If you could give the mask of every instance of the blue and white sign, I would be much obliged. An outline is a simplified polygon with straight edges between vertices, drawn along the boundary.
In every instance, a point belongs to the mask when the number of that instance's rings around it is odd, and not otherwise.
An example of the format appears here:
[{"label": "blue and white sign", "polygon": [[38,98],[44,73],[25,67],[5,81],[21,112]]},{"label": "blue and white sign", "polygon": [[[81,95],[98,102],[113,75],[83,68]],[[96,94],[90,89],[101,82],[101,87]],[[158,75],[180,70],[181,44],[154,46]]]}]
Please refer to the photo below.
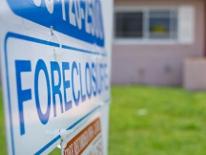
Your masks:
[{"label": "blue and white sign", "polygon": [[49,28],[52,26],[56,31],[60,32],[81,40],[103,47],[104,45],[104,33],[103,18],[102,13],[101,0],[7,0],[9,5],[14,13],[19,16]]},{"label": "blue and white sign", "polygon": [[88,131],[83,129],[87,124],[91,124],[97,118],[101,124],[100,129],[102,137],[103,154],[107,154],[107,141],[108,113],[110,98],[110,67],[112,24],[112,0],[7,0],[2,0],[0,7],[0,52],[2,72],[6,126],[7,133],[8,151],[10,155],[48,154],[58,146],[62,146],[62,142],[66,143],[71,139],[77,135],[79,130]]}]

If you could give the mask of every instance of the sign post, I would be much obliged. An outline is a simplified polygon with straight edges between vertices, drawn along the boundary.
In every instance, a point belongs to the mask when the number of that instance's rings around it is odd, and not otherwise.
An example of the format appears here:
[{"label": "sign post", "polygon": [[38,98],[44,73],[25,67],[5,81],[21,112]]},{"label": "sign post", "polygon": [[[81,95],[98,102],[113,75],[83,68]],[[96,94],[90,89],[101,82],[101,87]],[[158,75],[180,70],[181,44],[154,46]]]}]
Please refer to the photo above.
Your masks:
[{"label": "sign post", "polygon": [[2,0],[0,7],[0,56],[3,86],[4,100],[8,149],[8,153],[12,155],[44,154],[48,154],[58,146],[61,146],[62,154],[66,155],[89,154],[107,154],[108,119],[108,115],[110,99],[110,66],[112,31],[112,9],[113,5],[111,0]]}]

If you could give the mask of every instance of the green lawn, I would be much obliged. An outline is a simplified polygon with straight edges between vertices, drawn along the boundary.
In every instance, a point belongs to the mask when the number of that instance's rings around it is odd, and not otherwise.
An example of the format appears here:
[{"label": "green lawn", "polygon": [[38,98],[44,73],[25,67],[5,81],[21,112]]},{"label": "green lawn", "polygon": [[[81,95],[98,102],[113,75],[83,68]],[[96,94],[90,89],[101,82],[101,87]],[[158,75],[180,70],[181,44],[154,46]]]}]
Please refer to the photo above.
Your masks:
[{"label": "green lawn", "polygon": [[[109,154],[112,155],[206,155],[206,92],[192,93],[179,88],[159,88],[143,86],[114,86],[112,90],[112,100],[110,118],[110,136]],[[0,143],[1,149],[0,154],[6,154],[3,111],[2,104],[0,104]],[[57,154],[56,150],[54,154]]]},{"label": "green lawn", "polygon": [[188,92],[178,88],[157,88],[141,86],[128,86],[124,87],[120,86],[114,86],[112,92],[112,99],[110,123],[110,145],[109,149],[110,155],[206,155],[206,93],[196,93]]},{"label": "green lawn", "polygon": [[4,110],[2,102],[2,91],[0,87],[0,147],[1,145],[0,155],[6,155],[7,148],[6,147],[5,132],[4,114],[3,112]]}]

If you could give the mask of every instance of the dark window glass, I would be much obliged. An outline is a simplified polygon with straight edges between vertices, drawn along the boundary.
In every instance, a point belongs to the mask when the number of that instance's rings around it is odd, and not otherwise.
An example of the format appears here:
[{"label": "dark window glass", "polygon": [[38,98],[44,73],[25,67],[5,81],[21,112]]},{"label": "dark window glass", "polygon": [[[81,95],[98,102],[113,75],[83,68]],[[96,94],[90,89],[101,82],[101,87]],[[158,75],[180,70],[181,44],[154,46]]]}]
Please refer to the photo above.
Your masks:
[{"label": "dark window glass", "polygon": [[143,13],[141,12],[117,12],[115,18],[116,22],[115,23],[115,34],[117,38],[142,38],[143,36]]}]

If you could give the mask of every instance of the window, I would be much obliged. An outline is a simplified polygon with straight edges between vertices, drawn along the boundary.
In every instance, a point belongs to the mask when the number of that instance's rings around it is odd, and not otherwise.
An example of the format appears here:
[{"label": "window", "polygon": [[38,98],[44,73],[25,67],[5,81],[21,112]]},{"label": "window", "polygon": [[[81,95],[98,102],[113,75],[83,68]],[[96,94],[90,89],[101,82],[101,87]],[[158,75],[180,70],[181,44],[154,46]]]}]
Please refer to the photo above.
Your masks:
[{"label": "window", "polygon": [[115,18],[115,34],[116,38],[131,39],[148,39],[152,40],[157,39],[177,39],[177,23],[178,25],[177,16],[177,10],[173,9],[164,9],[166,10],[160,9],[146,9],[141,11],[135,10],[131,10],[127,11],[123,10],[120,11],[116,11]]},{"label": "window", "polygon": [[155,38],[162,39],[166,38],[173,39],[177,38],[177,15],[175,11],[150,11],[149,14],[149,37],[153,39]]},{"label": "window", "polygon": [[129,38],[142,38],[143,36],[143,13],[141,12],[127,12],[123,13],[119,12],[120,13],[116,13],[116,36],[122,38],[120,37]]}]

